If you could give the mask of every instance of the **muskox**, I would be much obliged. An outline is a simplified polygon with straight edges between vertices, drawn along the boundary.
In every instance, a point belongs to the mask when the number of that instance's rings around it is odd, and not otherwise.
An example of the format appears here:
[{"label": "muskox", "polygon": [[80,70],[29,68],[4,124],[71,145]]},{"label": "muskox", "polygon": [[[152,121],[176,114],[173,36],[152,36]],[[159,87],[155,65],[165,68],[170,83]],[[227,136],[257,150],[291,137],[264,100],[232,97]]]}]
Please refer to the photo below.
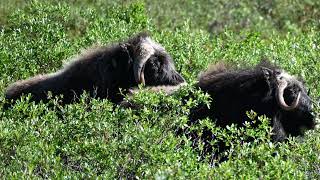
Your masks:
[{"label": "muskox", "polygon": [[200,74],[198,82],[196,86],[208,94],[212,97],[211,107],[201,106],[195,108],[191,110],[190,119],[191,125],[206,117],[210,117],[210,119],[215,120],[217,125],[224,127],[233,123],[241,126],[246,121],[250,121],[245,112],[253,110],[259,115],[265,115],[271,119],[272,133],[272,139],[275,141],[282,141],[286,139],[288,135],[296,136],[303,135],[304,130],[315,129],[315,117],[312,108],[312,101],[307,92],[303,82],[290,74],[266,61],[263,61],[254,68],[237,69],[222,63],[211,66],[208,70]]},{"label": "muskox", "polygon": [[63,95],[62,102],[64,104],[71,103],[85,91],[92,97],[101,98],[107,98],[111,101],[117,103],[121,101],[124,95],[130,88],[137,87],[140,83],[149,86],[157,86],[162,85],[171,86],[175,86],[185,82],[184,78],[177,72],[172,59],[162,46],[154,41],[145,33],[141,33],[126,41],[107,46],[97,47],[87,50],[74,59],[63,68],[57,72],[49,74],[35,76],[29,79],[16,82],[9,86],[4,94],[7,101],[17,100],[23,95],[31,94],[31,101],[37,102],[42,101],[46,102],[49,90],[53,96],[59,95]]}]

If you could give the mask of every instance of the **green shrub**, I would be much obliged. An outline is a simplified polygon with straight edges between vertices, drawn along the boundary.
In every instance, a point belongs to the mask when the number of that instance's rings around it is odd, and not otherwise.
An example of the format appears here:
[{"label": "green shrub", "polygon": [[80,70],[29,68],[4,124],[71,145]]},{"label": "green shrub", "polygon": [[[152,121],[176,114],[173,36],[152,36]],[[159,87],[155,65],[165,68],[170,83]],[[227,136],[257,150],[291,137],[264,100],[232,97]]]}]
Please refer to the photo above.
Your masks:
[{"label": "green shrub", "polygon": [[[187,127],[189,110],[201,102],[215,101],[190,85],[169,98],[161,93],[152,93],[142,90],[131,99],[142,107],[138,109],[128,109],[112,104],[108,100],[90,99],[84,93],[80,102],[61,107],[57,102],[60,99],[53,99],[47,104],[29,102],[27,97],[23,97],[12,109],[6,110],[0,104],[0,173],[2,178],[109,178],[154,178],[158,179],[177,178],[258,179],[319,179],[320,157],[320,141],[319,130],[309,131],[306,138],[293,138],[285,143],[270,143],[270,129],[267,118],[250,112],[249,115],[260,124],[256,129],[251,126],[243,127],[230,126],[224,129],[215,126],[213,120],[205,119],[196,127]],[[276,32],[266,35],[256,28],[239,31],[228,30],[214,36],[193,26],[194,20],[186,20],[176,17],[179,25],[174,27],[169,23],[167,28],[159,28],[147,14],[150,9],[143,2],[109,3],[100,1],[96,6],[88,1],[82,1],[88,6],[71,5],[73,1],[43,1],[27,2],[20,10],[11,13],[0,30],[0,92],[4,92],[9,83],[41,73],[53,72],[61,67],[63,61],[96,43],[107,44],[121,40],[143,30],[149,31],[153,38],[164,45],[173,58],[177,67],[190,84],[194,83],[199,73],[211,63],[222,61],[240,66],[253,66],[265,57],[292,73],[304,78],[313,98],[318,97],[320,90],[318,80],[320,65],[318,61],[320,36],[316,29],[303,32],[298,29],[295,33],[280,34]],[[218,137],[226,142],[230,149],[222,154],[229,158],[220,164],[209,155],[205,159],[201,158],[202,148],[201,142],[195,147],[192,140],[183,134],[177,133],[180,128],[185,129],[191,128],[198,133],[202,133],[203,128],[209,128]],[[173,19],[174,15],[164,13],[165,19]],[[190,13],[201,14],[189,6]],[[184,103],[182,100],[192,94],[192,98],[188,98]],[[238,12],[249,14],[245,9]],[[0,101],[3,105],[4,98],[2,94]],[[255,141],[244,141],[253,137]]]}]

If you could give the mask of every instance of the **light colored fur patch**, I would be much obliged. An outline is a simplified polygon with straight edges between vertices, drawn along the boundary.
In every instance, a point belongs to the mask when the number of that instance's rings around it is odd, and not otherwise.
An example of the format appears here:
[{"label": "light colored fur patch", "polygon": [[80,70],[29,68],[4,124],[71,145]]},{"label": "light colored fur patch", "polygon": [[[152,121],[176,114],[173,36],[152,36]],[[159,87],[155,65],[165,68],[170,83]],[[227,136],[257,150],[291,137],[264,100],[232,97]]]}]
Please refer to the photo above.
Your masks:
[{"label": "light colored fur patch", "polygon": [[[149,91],[154,92],[163,92],[167,95],[171,95],[172,94],[178,90],[182,87],[187,85],[188,84],[184,82],[184,83],[179,84],[174,86],[165,86],[167,85],[160,86],[156,86],[145,88]],[[134,94],[139,92],[141,90],[137,88],[133,89],[130,89],[130,94]]]}]

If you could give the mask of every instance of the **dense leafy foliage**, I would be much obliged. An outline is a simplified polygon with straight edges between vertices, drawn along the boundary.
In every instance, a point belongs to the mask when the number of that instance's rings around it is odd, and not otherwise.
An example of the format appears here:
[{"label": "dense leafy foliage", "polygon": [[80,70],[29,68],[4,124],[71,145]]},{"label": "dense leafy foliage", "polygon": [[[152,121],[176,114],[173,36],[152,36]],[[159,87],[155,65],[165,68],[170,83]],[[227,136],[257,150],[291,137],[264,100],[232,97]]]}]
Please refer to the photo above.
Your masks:
[{"label": "dense leafy foliage", "polygon": [[[123,108],[101,99],[89,99],[84,93],[80,102],[65,106],[60,106],[55,98],[48,104],[35,104],[24,97],[11,109],[5,110],[0,107],[0,177],[51,178],[94,178],[99,176],[109,178],[154,178],[158,179],[175,178],[206,178],[211,177],[224,179],[253,178],[280,179],[305,178],[318,179],[320,170],[320,139],[319,130],[309,131],[305,138],[293,138],[285,143],[271,143],[270,138],[270,130],[268,117],[258,116],[253,112],[248,112],[249,117],[260,124],[257,128],[248,123],[244,129],[233,125],[226,128],[216,127],[212,119],[205,119],[196,127],[187,127],[189,109],[202,102],[215,100],[188,85],[172,97],[143,91],[133,96],[133,101],[141,106],[140,110]],[[224,61],[241,66],[252,66],[259,62],[261,58],[267,58],[292,73],[302,77],[310,89],[313,99],[319,97],[320,87],[318,80],[320,70],[319,55],[320,34],[314,18],[319,15],[318,1],[303,1],[300,7],[296,3],[285,5],[284,1],[274,1],[270,4],[251,3],[244,1],[225,3],[218,1],[212,4],[207,4],[203,1],[186,1],[182,4],[171,1],[154,5],[152,0],[143,2],[97,1],[95,5],[90,1],[33,1],[27,2],[13,1],[20,5],[20,9],[15,9],[2,14],[0,29],[0,90],[2,94],[9,83],[41,73],[53,72],[61,67],[64,60],[95,44],[108,44],[128,37],[140,31],[149,31],[156,40],[164,45],[173,58],[177,67],[190,84],[194,83],[199,73],[211,63]],[[177,134],[177,130],[190,128],[200,134],[204,127],[208,128],[217,136],[211,142],[214,147],[217,140],[223,139],[230,149],[222,154],[228,159],[219,164],[210,154],[202,158],[201,154],[203,149],[201,141],[195,146],[192,141],[182,134]],[[205,26],[210,24],[210,19],[224,24],[220,30],[212,33],[206,31]],[[249,26],[236,26],[240,17],[249,19]],[[169,11],[168,6],[173,8],[179,5],[180,11]],[[180,101],[192,93],[194,98]],[[1,94],[0,103],[4,104],[4,98]],[[300,13],[294,15],[290,12],[294,10]],[[186,20],[183,13],[190,13]],[[253,137],[255,141],[245,141]],[[263,12],[260,17],[254,14]],[[226,12],[217,11],[222,9]]]}]

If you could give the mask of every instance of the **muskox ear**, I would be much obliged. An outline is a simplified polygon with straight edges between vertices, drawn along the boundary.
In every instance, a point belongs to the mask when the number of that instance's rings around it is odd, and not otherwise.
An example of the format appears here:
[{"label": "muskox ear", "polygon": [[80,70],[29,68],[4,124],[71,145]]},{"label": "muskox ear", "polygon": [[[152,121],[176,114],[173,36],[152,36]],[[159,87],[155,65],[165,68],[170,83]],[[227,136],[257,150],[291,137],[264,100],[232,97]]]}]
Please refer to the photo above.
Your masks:
[{"label": "muskox ear", "polygon": [[269,80],[273,73],[273,70],[270,69],[265,67],[261,67],[262,73],[263,71],[264,77],[268,80]]},{"label": "muskox ear", "polygon": [[[125,64],[126,62],[126,68],[128,69],[130,68],[130,64],[134,61],[133,60],[131,55],[133,54],[133,48],[131,44],[127,43],[123,43],[119,44],[119,45],[121,49],[122,54],[124,57],[125,62],[124,60]],[[112,59],[112,64],[115,69],[118,66],[117,59]]]}]

